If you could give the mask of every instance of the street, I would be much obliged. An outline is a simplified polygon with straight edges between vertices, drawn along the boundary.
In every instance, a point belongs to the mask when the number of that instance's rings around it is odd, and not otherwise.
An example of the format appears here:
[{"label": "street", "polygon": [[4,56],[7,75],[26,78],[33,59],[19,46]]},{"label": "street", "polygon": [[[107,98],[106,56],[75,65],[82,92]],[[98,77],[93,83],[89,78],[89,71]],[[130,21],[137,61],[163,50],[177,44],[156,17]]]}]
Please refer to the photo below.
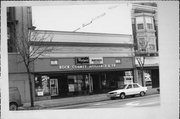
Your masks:
[{"label": "street", "polygon": [[60,107],[47,108],[50,109],[54,109],[52,110],[61,109],[81,109],[98,108],[116,108],[133,107],[149,107],[151,106],[156,107],[160,106],[160,95],[158,94],[154,95],[149,95],[142,97],[137,96],[135,97],[127,97],[126,99],[122,99],[110,100],[98,102],[88,103],[82,104],[72,105]]}]

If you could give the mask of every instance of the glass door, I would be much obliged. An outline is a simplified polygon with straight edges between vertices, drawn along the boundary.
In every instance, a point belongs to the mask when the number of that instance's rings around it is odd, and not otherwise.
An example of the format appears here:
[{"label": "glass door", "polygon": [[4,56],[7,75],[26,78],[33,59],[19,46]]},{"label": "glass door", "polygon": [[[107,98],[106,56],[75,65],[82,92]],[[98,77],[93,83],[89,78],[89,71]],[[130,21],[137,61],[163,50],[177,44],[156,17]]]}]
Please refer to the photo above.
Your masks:
[{"label": "glass door", "polygon": [[51,96],[57,96],[59,94],[58,87],[58,79],[50,79],[50,84]]}]

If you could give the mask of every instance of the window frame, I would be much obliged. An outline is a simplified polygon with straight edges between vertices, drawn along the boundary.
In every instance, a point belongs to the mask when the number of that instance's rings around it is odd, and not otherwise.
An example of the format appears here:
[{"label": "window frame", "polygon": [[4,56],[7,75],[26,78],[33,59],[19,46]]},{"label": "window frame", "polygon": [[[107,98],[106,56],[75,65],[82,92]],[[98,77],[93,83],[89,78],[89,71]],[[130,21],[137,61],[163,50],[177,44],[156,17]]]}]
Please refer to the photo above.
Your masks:
[{"label": "window frame", "polygon": [[[137,30],[143,30],[144,28],[144,24],[142,23],[138,23],[137,26]],[[140,26],[138,25],[143,25],[141,26],[143,28],[140,28]]]},{"label": "window frame", "polygon": [[[145,28],[145,23],[144,16],[139,16],[141,17],[136,17],[136,30],[144,30]],[[141,23],[143,28],[141,29],[139,29],[139,26]],[[138,19],[139,19],[139,20],[138,21]],[[141,19],[141,20],[140,21],[140,19]]]},{"label": "window frame", "polygon": [[[154,30],[154,24],[153,17],[147,16],[144,17],[144,18],[146,26],[146,29],[149,30]],[[148,24],[152,25],[152,28],[150,28],[149,29]],[[149,18],[150,19],[150,23],[146,21],[149,21],[147,19]]]}]

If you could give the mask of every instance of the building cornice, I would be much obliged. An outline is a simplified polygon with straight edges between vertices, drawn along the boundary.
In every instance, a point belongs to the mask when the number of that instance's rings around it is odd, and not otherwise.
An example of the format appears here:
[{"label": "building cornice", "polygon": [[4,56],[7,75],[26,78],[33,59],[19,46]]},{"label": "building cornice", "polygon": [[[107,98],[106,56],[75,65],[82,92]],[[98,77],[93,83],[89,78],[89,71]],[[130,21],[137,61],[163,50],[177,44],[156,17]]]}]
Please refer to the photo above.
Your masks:
[{"label": "building cornice", "polygon": [[84,36],[82,35],[87,36],[102,36],[103,37],[110,36],[114,37],[112,36],[127,36],[131,37],[133,35],[131,34],[120,34],[106,33],[98,33],[84,32],[80,32],[66,31],[62,31],[48,30],[34,30],[40,32],[44,33],[42,32],[49,33],[59,34],[70,35],[80,35]]},{"label": "building cornice", "polygon": [[34,46],[41,46],[39,45],[46,46],[64,46],[79,47],[77,46],[82,47],[132,47],[130,48],[134,47],[134,44],[122,43],[90,43],[76,42],[35,42],[31,41],[31,44]]},{"label": "building cornice", "polygon": [[137,10],[147,11],[154,12],[152,11],[157,11],[157,7],[155,7],[147,5],[133,4],[132,6],[132,10],[139,9]]}]

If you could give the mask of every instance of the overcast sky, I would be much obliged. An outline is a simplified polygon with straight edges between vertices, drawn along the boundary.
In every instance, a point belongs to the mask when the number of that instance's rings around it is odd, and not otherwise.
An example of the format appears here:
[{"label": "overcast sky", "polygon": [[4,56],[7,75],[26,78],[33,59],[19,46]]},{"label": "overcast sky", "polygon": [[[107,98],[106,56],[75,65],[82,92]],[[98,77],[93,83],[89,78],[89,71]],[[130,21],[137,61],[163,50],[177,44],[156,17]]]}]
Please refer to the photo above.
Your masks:
[{"label": "overcast sky", "polygon": [[84,32],[107,33],[120,34],[132,34],[131,15],[131,5],[129,4],[95,4],[93,5],[71,5],[51,6],[33,6],[32,9],[33,25],[37,27],[38,30],[53,30],[57,31]]}]

